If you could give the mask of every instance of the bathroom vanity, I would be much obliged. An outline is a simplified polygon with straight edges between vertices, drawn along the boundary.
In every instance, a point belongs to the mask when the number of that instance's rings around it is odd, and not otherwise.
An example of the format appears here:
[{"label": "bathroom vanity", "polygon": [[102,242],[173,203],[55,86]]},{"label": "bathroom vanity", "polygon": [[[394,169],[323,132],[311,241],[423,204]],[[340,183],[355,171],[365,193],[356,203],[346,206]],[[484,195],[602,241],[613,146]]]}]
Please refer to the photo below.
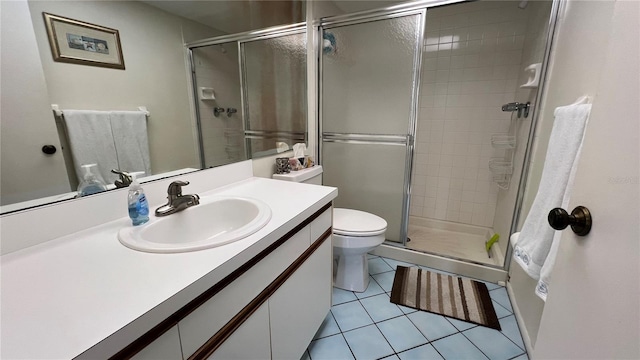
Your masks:
[{"label": "bathroom vanity", "polygon": [[[197,191],[203,199],[212,196],[253,198],[266,203],[272,210],[271,220],[255,233],[235,242],[204,250],[179,253],[150,253],[130,249],[119,242],[117,236],[119,230],[130,225],[129,219],[123,217],[7,254],[2,257],[2,358],[134,358],[138,359],[269,358],[300,358],[331,307],[332,255],[331,239],[332,217],[331,201],[337,196],[338,189],[252,177],[244,168],[242,179],[217,186],[207,191],[185,188],[185,192]],[[162,194],[155,193],[166,186],[165,182],[145,186],[153,208],[161,204]],[[183,177],[194,185],[205,178],[208,171],[214,179],[221,169],[217,168]],[[97,196],[123,197],[116,191]]]}]

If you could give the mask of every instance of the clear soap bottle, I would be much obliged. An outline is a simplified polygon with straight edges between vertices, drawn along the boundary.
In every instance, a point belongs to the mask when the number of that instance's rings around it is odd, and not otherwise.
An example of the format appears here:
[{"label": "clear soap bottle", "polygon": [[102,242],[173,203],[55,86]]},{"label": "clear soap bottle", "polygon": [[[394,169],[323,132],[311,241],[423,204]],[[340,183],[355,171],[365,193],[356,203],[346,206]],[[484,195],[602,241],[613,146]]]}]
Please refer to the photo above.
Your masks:
[{"label": "clear soap bottle", "polygon": [[93,194],[107,190],[106,186],[103,181],[99,177],[97,168],[97,164],[86,164],[81,166],[84,172],[83,177],[78,187],[78,196],[82,197],[88,195]]},{"label": "clear soap bottle", "polygon": [[144,174],[144,172],[135,172],[131,174],[132,178],[132,182],[129,186],[128,199],[128,213],[133,225],[136,226],[141,225],[149,221],[149,209],[147,200],[143,190],[137,179],[138,174]]}]

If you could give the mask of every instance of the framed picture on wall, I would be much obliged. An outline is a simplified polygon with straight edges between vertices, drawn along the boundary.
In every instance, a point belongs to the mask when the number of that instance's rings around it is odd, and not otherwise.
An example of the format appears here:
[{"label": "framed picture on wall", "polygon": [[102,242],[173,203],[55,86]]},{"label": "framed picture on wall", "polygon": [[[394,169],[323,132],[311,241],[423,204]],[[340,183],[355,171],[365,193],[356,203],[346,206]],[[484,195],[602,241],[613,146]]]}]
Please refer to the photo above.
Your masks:
[{"label": "framed picture on wall", "polygon": [[125,67],[118,30],[84,22],[47,13],[43,13],[54,61],[111,68],[124,70]]}]

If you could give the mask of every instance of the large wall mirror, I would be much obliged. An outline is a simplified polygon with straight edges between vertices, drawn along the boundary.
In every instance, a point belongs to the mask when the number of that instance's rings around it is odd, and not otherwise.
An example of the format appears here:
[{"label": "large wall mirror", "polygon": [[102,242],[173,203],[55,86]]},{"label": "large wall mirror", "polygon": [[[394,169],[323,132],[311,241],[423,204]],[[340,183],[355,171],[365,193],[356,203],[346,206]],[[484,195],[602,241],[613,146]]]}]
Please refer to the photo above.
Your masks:
[{"label": "large wall mirror", "polygon": [[[124,132],[142,132],[148,148],[144,180],[151,180],[252,158],[274,154],[307,139],[305,4],[304,0],[266,1],[44,1],[21,0],[1,3],[2,27],[2,50],[1,185],[1,209],[4,213],[72,198],[82,177],[72,153],[79,138],[87,151],[76,151],[82,155],[94,151],[98,158],[109,156],[100,143],[111,141],[107,135],[94,129],[95,137],[72,135],[65,114],[72,114],[71,110],[103,112],[132,111],[145,107],[149,115],[143,117],[144,127]],[[100,32],[82,26],[88,24],[118,30],[119,47],[107,46],[107,51],[121,51],[125,69],[55,61],[43,12],[78,21],[70,28],[58,29],[57,40],[63,46],[67,45],[80,56],[96,56],[95,49],[105,52]],[[111,123],[118,167],[125,171],[145,170],[120,166],[122,154],[141,147],[139,138],[126,139],[115,130],[113,117],[107,117]],[[118,176],[105,169],[114,165],[109,165],[98,171],[110,190]],[[51,110],[51,103],[59,106],[58,116]],[[118,153],[118,143],[125,143],[125,147]]]}]

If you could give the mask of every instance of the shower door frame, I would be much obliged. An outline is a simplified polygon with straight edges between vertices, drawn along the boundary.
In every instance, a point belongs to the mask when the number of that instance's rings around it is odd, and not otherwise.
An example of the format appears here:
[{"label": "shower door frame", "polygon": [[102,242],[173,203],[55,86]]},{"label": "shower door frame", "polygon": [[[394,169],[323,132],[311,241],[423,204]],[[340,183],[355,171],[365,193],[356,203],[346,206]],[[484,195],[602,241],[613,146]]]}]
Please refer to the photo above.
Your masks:
[{"label": "shower door frame", "polygon": [[369,11],[326,18],[322,19],[313,29],[318,34],[318,39],[322,39],[322,33],[326,30],[333,28],[368,23],[383,20],[388,20],[416,15],[420,16],[419,21],[413,67],[413,76],[408,126],[406,135],[392,134],[381,134],[325,133],[323,129],[322,117],[323,99],[323,83],[322,78],[323,70],[322,41],[318,41],[316,50],[318,57],[317,81],[318,85],[317,117],[316,121],[318,125],[318,158],[320,165],[322,161],[323,142],[328,142],[358,144],[368,144],[390,146],[402,146],[406,147],[400,235],[401,242],[385,241],[385,244],[405,247],[407,240],[411,186],[411,179],[414,150],[414,141],[417,127],[418,103],[421,69],[422,55],[424,43],[424,33],[427,8],[413,6],[408,8]]},{"label": "shower door frame", "polygon": [[[520,220],[530,168],[530,164],[535,140],[540,111],[544,96],[547,90],[546,85],[549,74],[549,67],[554,43],[554,39],[558,29],[559,14],[561,13],[561,7],[566,6],[567,0],[552,0],[551,10],[549,16],[547,32],[545,40],[545,47],[542,62],[539,86],[537,87],[535,102],[532,106],[530,127],[523,160],[523,165],[518,184],[518,189],[514,206],[510,231],[510,235],[518,231],[518,224]],[[513,250],[513,245],[509,243],[505,257],[505,263],[502,268],[508,272],[511,265],[511,258]]]},{"label": "shower door frame", "polygon": [[[245,143],[245,159],[252,159],[250,148],[246,144],[253,138],[265,139],[288,135],[295,140],[303,140],[308,144],[308,127],[304,134],[298,132],[256,131],[247,130],[248,120],[248,114],[246,100],[245,78],[243,69],[244,67],[243,51],[242,44],[250,41],[261,40],[282,36],[307,32],[306,22],[301,22],[287,25],[269,27],[264,29],[255,30],[233,34],[213,37],[186,43],[185,47],[189,61],[189,68],[190,76],[197,133],[198,151],[201,169],[206,169],[204,146],[197,85],[195,66],[193,55],[193,49],[202,47],[235,42],[238,48],[238,58],[239,78],[241,98],[241,114],[243,121],[243,135]],[[308,92],[308,83],[306,87]]]},{"label": "shower door frame", "polygon": [[[391,15],[414,10],[424,10],[420,49],[420,58],[424,41],[425,31],[426,13],[429,8],[473,1],[474,0],[421,0],[383,8],[323,18],[313,23],[313,30],[318,40],[315,49],[315,56],[318,62],[318,68],[315,75],[318,86],[318,91],[316,105],[316,120],[319,130],[317,136],[318,157],[321,163],[323,136],[322,121],[322,93],[323,87],[322,76],[322,32],[323,26],[335,24],[345,25],[366,22],[370,19],[375,18],[379,20]],[[552,4],[548,22],[544,54],[542,59],[541,78],[540,85],[537,90],[535,103],[532,107],[530,128],[525,149],[524,159],[511,221],[510,234],[516,233],[522,212],[522,207],[529,173],[529,169],[539,116],[541,106],[546,89],[545,84],[549,75],[549,68],[559,17],[566,0],[551,0]],[[420,255],[429,257],[443,268],[448,268],[461,274],[495,282],[507,280],[511,262],[509,261],[513,248],[509,243],[502,266],[496,266],[460,260],[442,255],[429,254],[421,252]],[[412,164],[414,149],[414,143],[419,105],[416,96],[412,105],[414,109],[413,128],[413,135],[410,140],[411,145],[407,147],[408,154],[407,159],[405,193],[402,226],[404,235],[402,244],[388,241],[384,244],[393,246],[404,252],[407,259],[411,258],[417,263],[418,259],[406,245],[406,233],[408,229],[409,211],[409,199],[411,192],[411,176],[413,172]],[[421,67],[419,67],[416,88],[415,97],[419,92]]]}]

